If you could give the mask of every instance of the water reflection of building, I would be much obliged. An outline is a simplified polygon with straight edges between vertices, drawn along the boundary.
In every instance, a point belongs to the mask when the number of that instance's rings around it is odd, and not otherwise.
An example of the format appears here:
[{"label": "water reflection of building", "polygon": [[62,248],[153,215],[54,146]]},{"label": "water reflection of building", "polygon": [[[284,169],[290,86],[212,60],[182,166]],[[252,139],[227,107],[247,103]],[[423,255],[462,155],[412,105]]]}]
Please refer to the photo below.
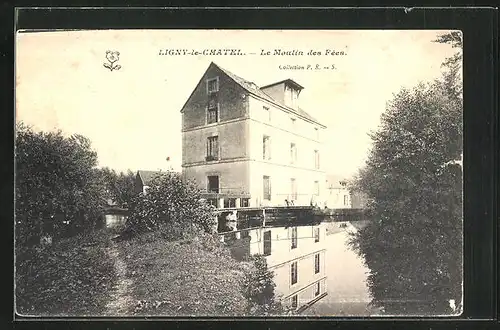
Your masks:
[{"label": "water reflection of building", "polygon": [[320,316],[366,316],[375,315],[380,312],[369,305],[372,298],[367,283],[367,277],[370,272],[365,263],[363,257],[358,254],[349,244],[350,238],[350,233],[355,232],[367,225],[367,222],[357,221],[352,223],[346,222],[328,222],[326,231],[325,246],[327,250],[326,257],[328,261],[326,264],[328,295],[302,313],[303,315]]},{"label": "water reflection of building", "polygon": [[326,278],[326,224],[320,224],[314,225],[289,227],[263,227],[248,230],[248,253],[252,255],[260,254],[266,257],[268,268],[274,272],[275,292],[281,299],[283,304],[301,311],[327,295]]}]

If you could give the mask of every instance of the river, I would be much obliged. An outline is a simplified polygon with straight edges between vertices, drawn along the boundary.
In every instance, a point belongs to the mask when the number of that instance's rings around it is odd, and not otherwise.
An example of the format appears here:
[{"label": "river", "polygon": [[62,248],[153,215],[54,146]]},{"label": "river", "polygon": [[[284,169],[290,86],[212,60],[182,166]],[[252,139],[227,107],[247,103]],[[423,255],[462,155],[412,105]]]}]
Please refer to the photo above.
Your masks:
[{"label": "river", "polygon": [[370,295],[366,283],[367,276],[369,272],[362,259],[348,244],[350,234],[358,229],[362,223],[337,222],[323,222],[315,225],[283,226],[274,226],[254,228],[243,231],[237,235],[237,241],[242,241],[238,249],[238,254],[261,254],[266,257],[268,268],[274,273],[275,293],[284,304],[296,310],[300,315],[323,316],[363,316],[374,315],[375,311],[369,309]]},{"label": "river", "polygon": [[365,265],[363,258],[350,248],[348,244],[349,236],[349,229],[356,230],[355,228],[348,228],[352,225],[348,224],[346,229],[333,232],[326,235],[326,253],[327,295],[301,313],[305,315],[326,316],[368,316],[374,313],[368,306],[371,300],[366,281],[369,270]]}]

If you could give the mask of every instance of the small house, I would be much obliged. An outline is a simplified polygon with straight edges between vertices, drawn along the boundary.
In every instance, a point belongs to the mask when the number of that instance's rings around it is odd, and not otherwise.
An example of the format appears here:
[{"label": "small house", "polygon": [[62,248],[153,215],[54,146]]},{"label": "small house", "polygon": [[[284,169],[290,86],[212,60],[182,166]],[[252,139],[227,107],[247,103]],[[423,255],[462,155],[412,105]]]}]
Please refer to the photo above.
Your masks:
[{"label": "small house", "polygon": [[149,188],[151,183],[154,178],[161,174],[161,173],[162,172],[158,171],[139,170],[137,173],[135,181],[135,191],[137,194],[142,193],[146,193],[147,189]]},{"label": "small house", "polygon": [[327,175],[326,183],[327,191],[327,195],[325,201],[326,207],[331,209],[348,208],[352,208],[351,196],[350,192],[347,186],[347,180],[341,177],[334,175]]}]

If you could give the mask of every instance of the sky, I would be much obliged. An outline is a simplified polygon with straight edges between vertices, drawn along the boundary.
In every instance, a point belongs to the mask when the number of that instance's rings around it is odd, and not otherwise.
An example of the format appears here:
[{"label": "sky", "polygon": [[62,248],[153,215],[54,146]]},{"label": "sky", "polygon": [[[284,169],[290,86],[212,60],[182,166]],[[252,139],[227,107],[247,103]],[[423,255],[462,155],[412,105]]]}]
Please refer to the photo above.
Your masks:
[{"label": "sky", "polygon": [[[239,76],[262,86],[288,78],[293,79],[305,88],[300,95],[300,106],[326,126],[322,156],[327,173],[350,178],[366,161],[371,144],[368,133],[376,129],[387,102],[403,87],[411,87],[421,82],[430,81],[441,74],[441,63],[456,51],[451,46],[432,42],[437,35],[448,31],[426,30],[301,30],[102,30],[97,31],[19,32],[16,39],[16,121],[22,121],[37,130],[47,131],[60,129],[67,135],[77,133],[88,137],[98,154],[100,166],[106,166],[121,171],[181,169],[181,109],[211,61]],[[160,55],[160,51],[167,49],[229,49],[241,49],[242,55]],[[106,50],[119,51],[121,69],[111,71],[104,67]],[[283,70],[279,65],[317,65],[321,67],[334,65],[336,70]],[[273,55],[275,49],[286,51],[302,51],[304,55]],[[345,55],[325,55],[327,50],[343,51]],[[322,54],[307,55],[311,49]],[[270,51],[271,55],[262,55],[262,50]]]}]

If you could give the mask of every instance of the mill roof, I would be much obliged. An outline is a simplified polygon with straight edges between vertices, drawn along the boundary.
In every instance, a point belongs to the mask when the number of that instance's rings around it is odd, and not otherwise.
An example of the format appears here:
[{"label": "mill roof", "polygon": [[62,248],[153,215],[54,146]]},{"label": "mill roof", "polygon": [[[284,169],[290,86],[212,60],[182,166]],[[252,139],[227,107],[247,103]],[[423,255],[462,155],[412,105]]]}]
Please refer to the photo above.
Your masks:
[{"label": "mill roof", "polygon": [[300,107],[296,109],[287,106],[276,100],[262,90],[264,88],[270,87],[282,83],[286,83],[294,85],[297,89],[302,89],[303,87],[294,81],[290,79],[283,80],[279,82],[268,85],[261,88],[254,83],[239,76],[223,68],[212,62],[207,70],[212,66],[214,66],[224,73],[245,90],[249,93],[257,97],[265,100],[281,108],[283,108],[297,115],[315,123],[324,128],[326,128],[326,126],[322,124],[315,118],[309,114],[304,110]]}]

